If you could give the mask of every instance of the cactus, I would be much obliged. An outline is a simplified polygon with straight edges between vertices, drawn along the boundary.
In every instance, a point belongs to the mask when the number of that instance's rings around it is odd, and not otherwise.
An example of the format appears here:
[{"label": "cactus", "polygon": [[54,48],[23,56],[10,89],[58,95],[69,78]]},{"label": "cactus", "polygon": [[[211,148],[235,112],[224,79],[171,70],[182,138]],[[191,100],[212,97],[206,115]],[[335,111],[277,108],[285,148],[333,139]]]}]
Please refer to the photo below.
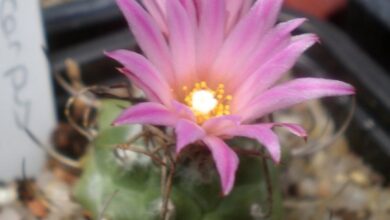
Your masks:
[{"label": "cactus", "polygon": [[[90,149],[85,157],[83,173],[74,190],[74,196],[95,219],[101,218],[115,220],[160,219],[163,208],[164,194],[161,189],[161,166],[154,162],[153,159],[143,154],[118,148],[118,144],[122,144],[142,131],[141,125],[133,125],[117,127],[112,127],[111,123],[121,110],[120,106],[125,106],[129,103],[115,100],[102,100],[102,104],[97,117],[99,132],[95,140],[90,143]],[[172,186],[167,207],[167,219],[206,220],[233,219],[282,219],[281,195],[277,181],[278,177],[278,168],[274,165],[259,157],[244,155],[240,155],[240,164],[234,189],[228,196],[222,197],[218,176],[208,152],[202,148],[191,147],[195,150],[183,152],[183,156],[178,160],[172,181]],[[262,163],[268,163],[272,190],[272,199],[268,199],[269,189]],[[256,145],[252,141],[245,139],[233,139],[231,145],[243,147]],[[139,148],[145,149],[148,143],[142,138],[133,143]],[[272,208],[272,216],[264,217],[268,208]]]}]

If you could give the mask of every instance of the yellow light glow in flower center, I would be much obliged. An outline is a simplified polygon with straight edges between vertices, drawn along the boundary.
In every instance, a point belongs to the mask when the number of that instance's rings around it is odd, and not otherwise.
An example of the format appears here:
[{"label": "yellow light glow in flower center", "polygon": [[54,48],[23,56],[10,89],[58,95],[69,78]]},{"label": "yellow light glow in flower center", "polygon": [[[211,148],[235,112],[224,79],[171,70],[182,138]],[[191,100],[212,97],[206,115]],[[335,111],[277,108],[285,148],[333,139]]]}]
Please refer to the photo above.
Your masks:
[{"label": "yellow light glow in flower center", "polygon": [[225,88],[223,84],[219,84],[216,89],[212,89],[208,86],[206,82],[203,81],[199,83],[195,83],[194,87],[190,90],[185,85],[182,89],[186,95],[184,101],[191,109],[195,116],[198,123],[200,124],[212,117],[230,114],[230,102],[233,96],[225,94]]},{"label": "yellow light glow in flower center", "polygon": [[197,90],[199,91],[195,91],[192,96],[191,105],[194,111],[199,112],[203,114],[208,114],[213,110],[214,110],[218,103],[217,99],[216,99],[211,91],[207,90]]}]

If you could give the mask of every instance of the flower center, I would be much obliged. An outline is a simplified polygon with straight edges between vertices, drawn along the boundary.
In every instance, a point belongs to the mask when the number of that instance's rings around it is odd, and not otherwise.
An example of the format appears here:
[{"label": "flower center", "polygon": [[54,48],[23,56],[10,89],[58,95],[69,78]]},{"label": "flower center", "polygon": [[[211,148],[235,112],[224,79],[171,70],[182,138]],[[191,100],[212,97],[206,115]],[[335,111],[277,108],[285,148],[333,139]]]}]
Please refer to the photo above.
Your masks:
[{"label": "flower center", "polygon": [[223,84],[219,84],[216,89],[211,89],[204,80],[200,82],[195,84],[191,90],[186,86],[183,86],[183,90],[186,95],[184,99],[185,104],[189,106],[193,112],[195,116],[198,123],[200,124],[212,117],[230,114],[230,102],[233,96],[225,94],[225,88]]},{"label": "flower center", "polygon": [[207,90],[198,90],[193,93],[191,103],[193,110],[202,114],[208,114],[217,106],[218,102],[211,91]]}]

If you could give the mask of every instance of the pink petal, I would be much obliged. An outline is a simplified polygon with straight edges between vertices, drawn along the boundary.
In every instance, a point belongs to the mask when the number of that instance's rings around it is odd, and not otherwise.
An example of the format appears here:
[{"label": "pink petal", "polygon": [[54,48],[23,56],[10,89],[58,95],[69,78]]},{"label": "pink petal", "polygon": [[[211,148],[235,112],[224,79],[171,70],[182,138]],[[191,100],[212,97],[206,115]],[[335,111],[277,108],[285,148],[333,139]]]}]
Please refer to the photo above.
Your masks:
[{"label": "pink petal", "polygon": [[166,9],[166,1],[168,0],[152,0],[150,1],[155,1],[159,7],[162,12],[162,14],[166,15],[167,14]]},{"label": "pink petal", "polygon": [[226,9],[228,17],[226,24],[226,33],[229,33],[231,30],[244,15],[248,12],[250,8],[253,4],[253,0],[249,0],[233,1],[229,0],[231,1],[226,1]]},{"label": "pink petal", "polygon": [[194,77],[196,73],[195,66],[195,47],[194,30],[192,24],[186,11],[181,4],[177,1],[167,1],[167,18],[169,33],[170,34],[169,38],[173,62],[174,60],[175,74],[177,80],[180,84],[179,86],[189,85],[194,81]]},{"label": "pink petal", "polygon": [[226,32],[229,32],[239,19],[241,14],[240,15],[240,10],[242,9],[244,1],[233,1],[229,0],[231,1],[226,1],[226,8],[228,19],[227,18],[226,28]]},{"label": "pink petal", "polygon": [[251,121],[278,110],[280,110],[305,101],[318,98],[332,96],[350,95],[355,93],[354,88],[350,85],[341,81],[333,80],[310,78],[302,78],[300,79],[296,79],[270,89],[257,97],[245,108],[243,108],[240,112],[245,121]]},{"label": "pink petal", "polygon": [[146,103],[141,103],[130,107],[122,112],[120,116],[113,122],[113,125],[136,124],[134,123],[145,124],[159,125],[170,126],[175,126],[178,120],[179,120],[176,114],[171,112],[164,106],[160,104],[152,102],[144,102]]},{"label": "pink petal", "polygon": [[233,101],[233,106],[241,107],[251,100],[255,96],[259,94],[263,91],[269,87],[282,77],[284,73],[291,69],[303,52],[311,46],[318,40],[317,36],[310,34],[305,34],[294,38],[290,44],[272,57],[264,64],[262,65],[243,82],[239,87],[234,96],[239,97],[245,97],[242,99]]},{"label": "pink petal", "polygon": [[256,85],[256,92],[260,92],[268,88],[272,85],[278,80],[290,69],[291,69],[303,52],[306,50],[318,41],[318,37],[313,34],[302,34],[304,35],[294,36],[291,44],[277,54],[261,67],[253,74],[255,80],[258,79],[262,79],[260,85]]},{"label": "pink petal", "polygon": [[273,126],[278,126],[286,128],[289,131],[293,134],[299,137],[305,138],[306,139],[308,135],[307,134],[306,130],[301,126],[297,124],[287,123],[273,123]]},{"label": "pink petal", "polygon": [[185,120],[182,119],[177,122],[175,129],[177,139],[176,150],[176,154],[179,154],[185,147],[194,142],[203,138],[206,134],[204,130],[195,123],[193,121]]},{"label": "pink petal", "polygon": [[193,121],[195,121],[195,117],[192,110],[186,105],[179,102],[175,100],[173,100],[171,104],[172,104],[172,111],[174,111],[180,118],[187,119]]},{"label": "pink petal", "polygon": [[228,195],[232,189],[235,181],[235,175],[239,164],[239,160],[236,154],[230,147],[225,144],[223,140],[213,136],[209,136],[202,139],[211,152],[219,174],[222,188],[223,192],[223,195]]},{"label": "pink petal", "polygon": [[306,130],[301,126],[297,124],[289,123],[266,123],[263,125],[269,125],[270,128],[277,127],[282,127],[286,129],[293,134],[299,137],[306,139],[308,135],[307,134]]},{"label": "pink petal", "polygon": [[203,0],[201,6],[200,19],[200,23],[198,32],[197,37],[198,35],[197,56],[198,65],[200,71],[207,73],[209,67],[213,62],[223,42],[224,37],[225,25],[225,0]]},{"label": "pink petal", "polygon": [[197,10],[195,6],[195,2],[192,0],[179,0],[181,3],[183,7],[186,11],[189,17],[191,24],[191,25],[194,29],[195,32],[198,22],[198,17]]},{"label": "pink petal", "polygon": [[[242,65],[250,54],[258,44],[266,31],[275,23],[277,15],[281,6],[282,0],[263,0],[261,1],[257,1],[245,17],[241,19],[241,20],[231,32],[225,41],[215,62],[212,77],[213,81],[220,81],[224,78],[230,78],[230,74],[236,74],[230,71],[236,65]],[[237,56],[238,52],[240,56]]]},{"label": "pink petal", "polygon": [[240,124],[240,116],[232,115],[228,115],[224,116],[214,117],[208,120],[203,123],[202,128],[209,134],[211,134],[215,136],[219,136],[220,134],[224,134],[224,130],[236,127]]},{"label": "pink petal", "polygon": [[[302,18],[298,18],[289,21],[278,24],[275,28],[266,35],[264,39],[260,44],[255,53],[249,57],[248,61],[241,70],[245,76],[252,73],[258,69],[262,64],[270,58],[279,53],[280,49],[288,46],[291,36],[291,32],[301,25],[306,19]],[[291,44],[295,44],[292,41]],[[307,40],[310,41],[310,39]]]},{"label": "pink petal", "polygon": [[255,139],[265,147],[268,151],[272,158],[274,162],[279,163],[281,158],[281,151],[280,146],[277,135],[273,132],[270,126],[266,124],[258,124],[254,125],[242,125],[233,129],[229,130],[225,130],[227,135],[236,136],[248,137],[249,138]]},{"label": "pink petal", "polygon": [[240,12],[239,18],[243,17],[250,9],[254,2],[254,0],[242,0],[243,4],[242,2],[242,6]]},{"label": "pink petal", "polygon": [[144,0],[142,1],[145,7],[151,15],[153,18],[153,19],[158,25],[163,33],[167,34],[168,30],[167,32],[166,16],[164,10],[161,6],[161,4],[163,4],[165,8],[165,3],[160,0],[160,4],[158,1],[154,0]]},{"label": "pink petal", "polygon": [[160,103],[162,102],[159,96],[153,91],[155,90],[151,88],[140,79],[135,76],[137,75],[135,75],[127,69],[123,67],[124,68],[117,68],[119,72],[120,72],[126,76],[131,82],[135,87],[142,89],[149,101],[156,102]]},{"label": "pink petal", "polygon": [[171,61],[171,56],[169,48],[164,39],[163,34],[159,30],[158,26],[154,22],[150,15],[134,0],[116,0],[121,10],[125,16],[134,35],[138,43],[143,51],[152,63],[161,71],[172,85],[174,81],[172,66]]},{"label": "pink petal", "polygon": [[153,94],[158,97],[160,102],[165,104],[169,104],[170,100],[172,99],[172,95],[170,91],[170,87],[166,81],[161,75],[155,67],[144,57],[136,53],[130,51],[122,50],[116,50],[118,51],[109,52],[105,54],[123,64],[128,71],[122,72],[126,75],[132,79],[137,81],[140,86],[144,85],[145,86],[140,88],[145,91],[150,90],[148,92]]}]

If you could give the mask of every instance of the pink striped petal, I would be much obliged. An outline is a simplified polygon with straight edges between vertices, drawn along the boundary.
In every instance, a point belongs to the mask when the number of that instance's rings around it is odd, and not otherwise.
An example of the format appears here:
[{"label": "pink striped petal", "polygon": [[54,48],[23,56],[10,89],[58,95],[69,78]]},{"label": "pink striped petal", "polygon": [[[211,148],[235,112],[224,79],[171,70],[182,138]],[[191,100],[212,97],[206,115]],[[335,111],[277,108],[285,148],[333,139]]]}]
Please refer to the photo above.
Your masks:
[{"label": "pink striped petal", "polygon": [[[166,19],[167,11],[166,7],[167,5],[166,0],[142,0],[143,3],[156,22],[161,26],[162,26],[162,31],[166,34],[170,34],[167,32],[167,28]],[[198,26],[197,25],[197,17],[198,17],[196,8],[193,0],[177,0],[180,2],[187,12],[192,22],[194,27]],[[162,23],[162,25],[159,24]]]},{"label": "pink striped petal", "polygon": [[214,117],[208,120],[203,123],[202,128],[209,134],[216,136],[223,134],[226,129],[233,128],[239,125],[240,123],[240,117],[236,115],[228,115],[224,116]]},{"label": "pink striped petal", "polygon": [[282,127],[286,129],[291,133],[297,136],[305,139],[306,140],[308,135],[307,134],[306,130],[301,126],[299,124],[287,123],[282,123],[276,122],[278,123],[264,123],[265,127],[266,126],[268,125],[270,128],[277,127]]},{"label": "pink striped petal", "polygon": [[[278,24],[275,28],[266,35],[264,39],[256,50],[258,50],[254,54],[250,56],[248,62],[241,68],[241,72],[246,75],[245,76],[256,71],[263,63],[274,56],[274,55],[279,53],[281,49],[288,45],[291,37],[291,32],[301,25],[301,24],[307,20],[303,18],[298,18],[289,21]],[[295,44],[292,41],[291,44]]]},{"label": "pink striped petal", "polygon": [[161,10],[163,12],[161,13],[165,15],[167,14],[166,10],[167,12],[166,7],[166,1],[168,0],[153,0],[151,1],[155,1]]},{"label": "pink striped petal", "polygon": [[302,34],[304,35],[294,36],[290,45],[273,57],[257,71],[252,75],[257,76],[256,79],[262,79],[261,85],[257,85],[257,89],[256,92],[260,92],[274,84],[278,80],[281,78],[284,73],[291,69],[303,52],[313,45],[314,43],[318,42],[318,37],[313,34]]},{"label": "pink striped petal", "polygon": [[152,102],[144,102],[146,103],[141,103],[130,107],[121,113],[121,114],[113,123],[113,125],[136,124],[136,123],[143,124],[161,125],[166,126],[175,126],[178,120],[179,120],[176,114],[171,112],[164,106],[160,104]]},{"label": "pink striped petal", "polygon": [[264,146],[268,151],[270,155],[274,162],[279,163],[281,158],[281,151],[279,141],[277,135],[272,131],[271,126],[270,126],[266,124],[258,124],[254,125],[243,125],[236,127],[238,128],[227,130],[225,131],[227,135],[235,136],[239,136],[251,138],[256,140]]},{"label": "pink striped petal", "polygon": [[255,80],[257,79],[261,79],[261,84],[256,84],[256,92],[258,93],[263,91],[271,86],[278,80],[290,69],[291,69],[303,52],[313,45],[314,43],[318,42],[318,37],[313,34],[304,34],[297,36],[293,37],[292,41],[289,46],[288,46],[270,59],[270,60],[258,69],[253,75]]},{"label": "pink striped petal", "polygon": [[249,0],[233,1],[229,0],[231,1],[226,1],[226,9],[228,18],[226,24],[225,32],[228,33],[232,30],[237,23],[249,10],[253,3],[253,0]]},{"label": "pink striped petal", "polygon": [[277,126],[285,128],[293,134],[299,137],[306,139],[308,135],[307,134],[306,130],[301,126],[297,124],[287,123],[273,123],[273,126]]},{"label": "pink striped petal", "polygon": [[[245,17],[239,22],[226,39],[215,62],[213,70],[212,81],[220,81],[224,78],[230,79],[230,75],[235,73],[230,71],[236,65],[240,66],[245,62],[250,54],[257,46],[266,31],[275,23],[277,15],[282,5],[282,0],[264,0],[260,1],[257,1]],[[236,56],[238,52],[240,56]]]},{"label": "pink striped petal", "polygon": [[127,69],[123,67],[124,68],[117,68],[118,71],[126,76],[131,82],[135,87],[142,89],[146,96],[150,101],[155,102],[161,103],[162,102],[158,95],[153,91],[155,90],[151,88],[135,75]]},{"label": "pink striped petal", "polygon": [[239,17],[238,17],[239,19],[243,17],[250,9],[254,2],[254,0],[242,0],[243,4],[242,2],[242,6],[241,8]]},{"label": "pink striped petal", "polygon": [[158,27],[150,16],[136,1],[132,0],[116,0],[120,8],[125,16],[134,35],[138,43],[143,51],[152,63],[161,71],[172,85],[174,81],[172,66],[171,61],[171,56],[168,45],[166,43],[162,33],[160,32]]},{"label": "pink striped petal", "polygon": [[166,81],[161,75],[155,67],[144,57],[138,54],[131,51],[121,50],[117,50],[112,52],[107,52],[106,55],[116,60],[122,64],[128,70],[123,73],[134,80],[138,81],[138,84],[146,86],[146,88],[141,87],[142,90],[151,92],[158,97],[160,102],[165,104],[169,104],[170,100],[172,100],[172,95],[170,91],[170,87]]},{"label": "pink striped petal", "polygon": [[226,25],[226,32],[228,33],[236,24],[240,17],[240,11],[242,8],[244,1],[226,1],[227,20]]},{"label": "pink striped petal", "polygon": [[224,39],[225,15],[225,0],[216,0],[212,1],[208,0],[203,0],[201,6],[200,18],[200,22],[199,29],[197,35],[198,39],[197,40],[198,43],[197,48],[197,57],[198,67],[199,71],[203,73],[207,73],[209,67],[213,62],[222,44]]},{"label": "pink striped petal", "polygon": [[179,102],[175,100],[172,100],[171,107],[172,105],[172,111],[174,111],[180,118],[187,119],[193,121],[195,121],[195,117],[192,110],[186,105]]},{"label": "pink striped petal", "polygon": [[341,81],[333,80],[310,78],[303,78],[299,79],[296,79],[278,86],[271,88],[251,101],[251,103],[240,112],[243,120],[248,122],[264,116],[275,111],[280,110],[305,101],[318,98],[332,96],[350,95],[355,93],[354,88],[350,85]]},{"label": "pink striped petal", "polygon": [[167,18],[169,33],[170,34],[169,38],[172,55],[173,64],[175,68],[175,75],[179,83],[180,81],[181,86],[185,85],[190,86],[194,80],[195,73],[195,46],[194,31],[191,25],[189,17],[186,11],[181,4],[177,1],[167,1]]},{"label": "pink striped petal", "polygon": [[202,139],[211,152],[218,171],[219,173],[221,185],[222,187],[223,195],[228,195],[232,189],[234,185],[235,179],[235,175],[239,164],[239,160],[235,152],[219,138],[211,136],[209,136]]},{"label": "pink striped petal", "polygon": [[164,4],[164,8],[165,7],[165,3],[160,1],[160,3],[159,5],[158,1],[154,0],[142,0],[143,3],[145,7],[146,8],[153,18],[153,19],[157,24],[160,28],[161,31],[165,34],[167,34],[168,33],[166,21],[166,17],[165,13],[161,7],[161,4]]},{"label": "pink striped petal", "polygon": [[195,4],[193,0],[179,0],[181,3],[183,7],[186,11],[190,21],[194,30],[195,33],[198,25],[198,17],[197,10],[195,6]]},{"label": "pink striped petal", "polygon": [[237,97],[245,97],[242,99],[233,101],[233,106],[240,108],[251,100],[255,96],[259,94],[266,89],[272,85],[278,80],[290,69],[291,69],[303,52],[311,46],[318,41],[318,36],[311,34],[304,34],[294,38],[290,44],[272,57],[268,59],[266,63],[262,65],[243,82],[238,88],[235,95]]},{"label": "pink striped petal", "polygon": [[178,154],[187,146],[192,143],[202,139],[206,135],[205,131],[194,122],[193,121],[185,120],[182,119],[177,122],[175,129],[177,139],[176,150],[176,154]]},{"label": "pink striped petal", "polygon": [[268,61],[273,57],[281,52],[281,50],[286,48],[289,44],[291,40],[291,32],[303,23],[307,19],[299,18],[284,22],[279,24],[268,33],[260,43],[256,50],[248,59],[242,66],[236,66],[235,69],[232,69],[233,74],[229,84],[231,84],[229,87],[234,91],[241,87],[250,75],[260,68],[264,63]]}]

